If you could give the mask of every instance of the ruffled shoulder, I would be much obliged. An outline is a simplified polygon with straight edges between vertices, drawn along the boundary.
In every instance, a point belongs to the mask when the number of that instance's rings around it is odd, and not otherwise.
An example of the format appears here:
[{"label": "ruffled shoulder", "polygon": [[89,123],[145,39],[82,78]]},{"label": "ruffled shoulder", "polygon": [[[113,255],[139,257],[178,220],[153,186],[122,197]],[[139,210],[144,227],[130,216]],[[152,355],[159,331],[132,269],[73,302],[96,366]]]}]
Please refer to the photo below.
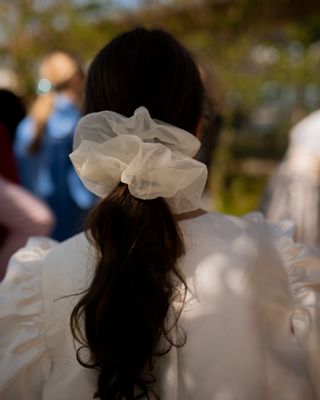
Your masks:
[{"label": "ruffled shoulder", "polygon": [[319,378],[320,368],[320,252],[305,245],[297,243],[292,239],[294,230],[294,225],[286,221],[272,226],[275,233],[279,250],[282,255],[287,273],[293,300],[294,308],[292,316],[292,323],[293,331],[296,336],[304,355],[314,387],[318,397],[320,398],[320,382]]},{"label": "ruffled shoulder", "polygon": [[292,330],[303,352],[313,385],[318,397],[320,398],[320,381],[319,377],[320,369],[320,251],[299,243],[293,241],[294,225],[291,221],[285,220],[275,224],[267,223],[261,214],[257,213],[252,213],[244,218],[259,223],[267,224],[273,235],[274,242],[282,259],[285,270],[287,274],[290,292],[292,297],[293,311],[291,319],[292,325]]},{"label": "ruffled shoulder", "polygon": [[16,252],[10,260],[6,276],[0,285],[0,363],[1,367],[0,382],[0,397],[17,399],[28,398],[41,398],[42,384],[50,369],[50,361],[47,355],[43,335],[43,312],[41,286],[41,272],[43,260],[48,250],[55,246],[56,242],[47,238],[31,238],[25,247]]}]

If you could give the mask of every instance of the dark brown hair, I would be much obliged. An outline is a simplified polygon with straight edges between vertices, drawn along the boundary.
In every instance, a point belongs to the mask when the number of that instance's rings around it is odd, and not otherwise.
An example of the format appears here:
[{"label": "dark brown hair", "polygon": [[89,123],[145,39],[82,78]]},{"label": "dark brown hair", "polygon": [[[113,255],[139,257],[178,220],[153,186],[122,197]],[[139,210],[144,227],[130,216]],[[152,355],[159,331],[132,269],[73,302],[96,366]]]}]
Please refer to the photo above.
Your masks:
[{"label": "dark brown hair", "polygon": [[[73,310],[71,318],[71,327],[74,337],[90,350],[91,358],[85,361],[78,349],[78,360],[85,367],[97,369],[99,373],[96,398],[111,400],[149,398],[155,380],[153,368],[155,358],[169,351],[172,346],[184,345],[184,337],[178,335],[178,343],[172,339],[172,331],[176,328],[184,301],[186,286],[177,264],[179,259],[184,253],[184,241],[172,212],[163,198],[148,200],[137,199],[130,194],[127,185],[121,184],[91,212],[87,225],[87,236],[97,250],[96,272],[89,288]],[[93,61],[88,74],[85,101],[85,113],[111,110],[130,117],[138,106],[145,106],[153,117],[192,132],[196,130],[202,113],[203,91],[197,67],[189,53],[169,34],[161,30],[149,30],[138,28],[117,37],[101,50]],[[179,304],[173,308],[173,299]],[[85,320],[81,331],[81,318]]]}]

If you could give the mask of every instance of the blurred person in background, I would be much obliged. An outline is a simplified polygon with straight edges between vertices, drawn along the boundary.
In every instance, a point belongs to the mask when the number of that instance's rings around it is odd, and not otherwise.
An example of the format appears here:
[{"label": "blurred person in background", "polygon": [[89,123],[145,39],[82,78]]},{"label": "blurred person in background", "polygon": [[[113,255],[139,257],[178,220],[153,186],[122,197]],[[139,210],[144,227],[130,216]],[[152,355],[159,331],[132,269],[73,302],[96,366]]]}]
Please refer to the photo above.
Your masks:
[{"label": "blurred person in background", "polygon": [[274,223],[284,219],[288,219],[295,223],[295,239],[301,242],[320,249],[320,109],[308,115],[292,128],[289,137],[289,145],[286,154],[277,171],[271,179],[270,183],[263,198],[261,209],[267,219]]},{"label": "blurred person in background", "polygon": [[56,224],[52,234],[53,239],[64,240],[83,229],[83,223],[88,211],[95,202],[95,197],[85,188],[76,174],[69,159],[69,154],[72,150],[73,135],[75,126],[79,118],[84,86],[85,75],[81,65],[76,58],[65,52],[58,51],[50,54],[44,58],[39,68],[38,92],[41,93],[32,105],[29,114],[19,125],[17,129],[14,148],[18,163],[22,184],[33,193],[45,201],[54,213],[56,220]]},{"label": "blurred person in background", "polygon": [[13,153],[12,143],[17,125],[25,117],[25,108],[23,103],[19,97],[9,90],[0,88],[0,199],[0,282],[4,277],[9,259],[12,254],[21,247],[26,244],[27,240],[30,236],[39,236],[46,235],[50,233],[54,223],[54,219],[52,214],[48,208],[40,201],[18,185],[19,179],[17,168]]}]

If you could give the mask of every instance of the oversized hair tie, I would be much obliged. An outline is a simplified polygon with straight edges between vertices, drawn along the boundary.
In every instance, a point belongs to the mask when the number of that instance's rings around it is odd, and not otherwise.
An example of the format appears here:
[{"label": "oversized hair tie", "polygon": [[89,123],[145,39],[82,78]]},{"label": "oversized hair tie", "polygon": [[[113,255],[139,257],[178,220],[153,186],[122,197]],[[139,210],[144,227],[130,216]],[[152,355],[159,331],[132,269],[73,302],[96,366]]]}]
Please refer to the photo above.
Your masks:
[{"label": "oversized hair tie", "polygon": [[104,198],[110,194],[120,182],[127,184],[130,192],[134,197],[145,200],[163,197],[167,202],[175,214],[189,211],[199,208],[201,204],[201,197],[207,178],[207,169],[204,164],[193,159],[200,146],[199,140],[191,134],[177,127],[152,119],[146,107],[139,107],[132,117],[128,118],[114,112],[106,111],[89,114],[80,119],[75,132],[73,151],[70,155],[71,160],[81,180],[88,189],[98,196]]}]

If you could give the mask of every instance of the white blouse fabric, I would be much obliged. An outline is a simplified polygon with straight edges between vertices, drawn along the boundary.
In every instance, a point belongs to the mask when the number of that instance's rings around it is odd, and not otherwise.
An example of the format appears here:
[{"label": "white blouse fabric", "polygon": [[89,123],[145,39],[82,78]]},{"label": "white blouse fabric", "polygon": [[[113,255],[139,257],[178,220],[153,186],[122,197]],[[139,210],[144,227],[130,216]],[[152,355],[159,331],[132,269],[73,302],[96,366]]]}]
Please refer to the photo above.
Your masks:
[{"label": "white blouse fabric", "polygon": [[[292,226],[287,221],[276,225],[269,225],[256,213],[242,219],[211,213],[180,222],[186,242],[187,252],[180,265],[187,282],[189,291],[180,322],[187,335],[187,342],[182,348],[174,349],[156,362],[157,392],[162,400],[307,400],[320,399],[320,262],[317,254],[291,240]],[[0,398],[6,400],[92,400],[95,391],[96,373],[77,364],[75,348],[69,325],[70,313],[80,296],[76,294],[87,288],[93,274],[94,256],[84,235],[80,234],[60,244],[46,238],[35,238],[13,256],[5,279],[0,286]]]}]

